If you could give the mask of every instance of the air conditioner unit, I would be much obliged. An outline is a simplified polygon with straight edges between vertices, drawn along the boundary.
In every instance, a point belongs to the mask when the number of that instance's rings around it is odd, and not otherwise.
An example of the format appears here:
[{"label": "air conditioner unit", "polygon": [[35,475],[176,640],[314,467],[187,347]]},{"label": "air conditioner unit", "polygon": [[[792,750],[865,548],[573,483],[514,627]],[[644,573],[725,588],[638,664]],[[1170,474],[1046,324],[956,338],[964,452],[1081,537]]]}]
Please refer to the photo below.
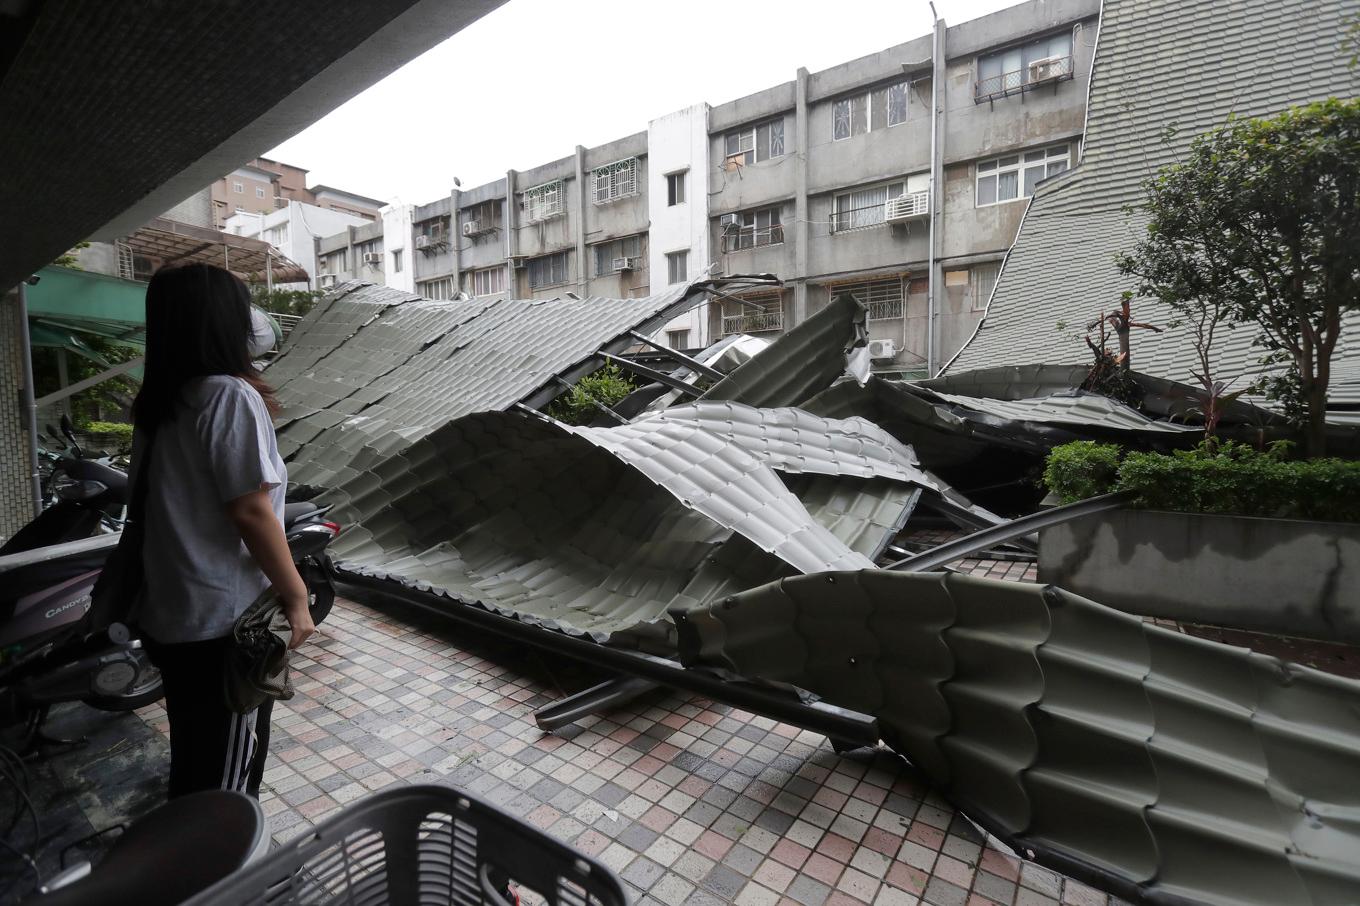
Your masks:
[{"label": "air conditioner unit", "polygon": [[884,218],[888,223],[905,221],[927,216],[929,209],[929,192],[919,192],[907,193],[885,201]]},{"label": "air conditioner unit", "polygon": [[415,237],[415,248],[419,250],[427,249],[431,246],[432,242],[431,236],[424,234],[422,234]]},{"label": "air conditioner unit", "polygon": [[633,257],[618,257],[613,259],[612,266],[614,271],[630,271],[635,269],[638,263],[638,259]]},{"label": "air conditioner unit", "polygon": [[1029,82],[1034,83],[1048,81],[1066,74],[1066,65],[1068,58],[1064,56],[1055,56],[1032,61],[1028,67]]},{"label": "air conditioner unit", "polygon": [[510,259],[511,267],[517,270],[527,268],[527,258],[523,256],[512,256]]},{"label": "air conditioner unit", "polygon": [[383,262],[383,257],[382,253],[374,252],[364,253],[363,259],[363,263],[368,266],[381,266]]},{"label": "air conditioner unit", "polygon": [[481,225],[479,221],[475,220],[465,221],[462,227],[462,235],[465,237],[471,237],[480,234],[481,230]]},{"label": "air conditioner unit", "polygon": [[891,339],[874,339],[869,342],[868,346],[870,358],[876,361],[883,361],[895,359],[897,352],[895,341]]}]

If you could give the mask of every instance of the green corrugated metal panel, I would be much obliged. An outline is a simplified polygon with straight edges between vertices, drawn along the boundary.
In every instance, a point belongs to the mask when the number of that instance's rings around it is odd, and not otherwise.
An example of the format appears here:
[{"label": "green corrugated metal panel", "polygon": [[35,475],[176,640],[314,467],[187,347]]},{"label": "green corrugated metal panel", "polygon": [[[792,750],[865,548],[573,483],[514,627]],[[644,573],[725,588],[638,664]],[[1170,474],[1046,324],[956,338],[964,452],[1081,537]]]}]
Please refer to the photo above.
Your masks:
[{"label": "green corrugated metal panel", "polygon": [[875,715],[887,741],[974,819],[1022,853],[1128,899],[1151,904],[1334,904],[1360,902],[1360,830],[1355,819],[1360,758],[1360,683],[1249,651],[1168,630],[1053,587],[951,575],[864,570],[789,577],[691,610],[677,621],[682,662],[809,690],[828,703]]},{"label": "green corrugated metal panel", "polygon": [[27,301],[30,317],[73,322],[86,321],[104,329],[90,331],[100,333],[123,326],[139,329],[145,324],[145,304],[146,284],[90,272],[49,265],[39,272],[40,282],[27,288]]}]

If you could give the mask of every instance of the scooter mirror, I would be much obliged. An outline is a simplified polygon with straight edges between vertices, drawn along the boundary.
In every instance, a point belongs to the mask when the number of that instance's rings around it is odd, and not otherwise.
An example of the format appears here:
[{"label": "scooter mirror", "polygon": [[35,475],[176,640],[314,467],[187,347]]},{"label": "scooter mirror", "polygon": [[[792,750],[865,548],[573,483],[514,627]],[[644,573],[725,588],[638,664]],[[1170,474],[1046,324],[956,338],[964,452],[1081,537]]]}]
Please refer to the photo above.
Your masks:
[{"label": "scooter mirror", "polygon": [[101,482],[94,480],[81,480],[61,485],[56,490],[56,494],[60,499],[75,502],[80,502],[92,500],[107,492],[109,488]]}]

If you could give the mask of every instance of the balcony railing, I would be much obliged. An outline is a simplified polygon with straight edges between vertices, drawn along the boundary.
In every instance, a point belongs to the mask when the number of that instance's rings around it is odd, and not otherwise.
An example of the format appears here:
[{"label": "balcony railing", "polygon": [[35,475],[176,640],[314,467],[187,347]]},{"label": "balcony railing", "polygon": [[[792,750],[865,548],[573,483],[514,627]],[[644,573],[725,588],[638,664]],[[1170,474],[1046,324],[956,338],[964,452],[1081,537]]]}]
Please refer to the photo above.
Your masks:
[{"label": "balcony railing", "polygon": [[747,313],[729,316],[725,315],[722,319],[722,331],[723,335],[742,333],[756,333],[783,330],[783,313],[781,309],[772,311]]},{"label": "balcony railing", "polygon": [[975,101],[980,102],[1034,89],[1041,85],[1073,78],[1074,72],[1073,57],[1069,56],[1057,57],[1034,61],[1025,68],[980,80],[975,84]]},{"label": "balcony railing", "polygon": [[782,225],[774,225],[769,227],[758,229],[751,227],[742,228],[725,233],[722,237],[722,252],[741,250],[784,243],[784,233]]}]

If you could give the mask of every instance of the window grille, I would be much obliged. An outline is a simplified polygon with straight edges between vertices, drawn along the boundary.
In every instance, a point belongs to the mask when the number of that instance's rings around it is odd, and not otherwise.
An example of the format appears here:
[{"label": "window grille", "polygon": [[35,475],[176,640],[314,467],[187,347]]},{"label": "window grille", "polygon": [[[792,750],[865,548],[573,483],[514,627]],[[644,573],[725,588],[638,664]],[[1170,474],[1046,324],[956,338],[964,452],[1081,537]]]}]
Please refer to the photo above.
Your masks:
[{"label": "window grille", "polygon": [[565,213],[565,196],[563,182],[558,180],[527,189],[524,193],[524,202],[527,222],[538,222]]},{"label": "window grille", "polygon": [[868,309],[870,321],[899,320],[904,316],[905,308],[904,303],[903,280],[899,278],[838,285],[830,288],[830,294],[832,298],[848,294],[855,298]]},{"label": "window grille", "polygon": [[637,183],[637,158],[628,158],[593,170],[594,192],[594,203],[599,205],[638,194]]},{"label": "window grille", "polygon": [[871,131],[883,129],[906,122],[908,111],[908,82],[902,81],[891,85],[843,98],[834,102],[833,111],[833,140],[839,141]]}]

